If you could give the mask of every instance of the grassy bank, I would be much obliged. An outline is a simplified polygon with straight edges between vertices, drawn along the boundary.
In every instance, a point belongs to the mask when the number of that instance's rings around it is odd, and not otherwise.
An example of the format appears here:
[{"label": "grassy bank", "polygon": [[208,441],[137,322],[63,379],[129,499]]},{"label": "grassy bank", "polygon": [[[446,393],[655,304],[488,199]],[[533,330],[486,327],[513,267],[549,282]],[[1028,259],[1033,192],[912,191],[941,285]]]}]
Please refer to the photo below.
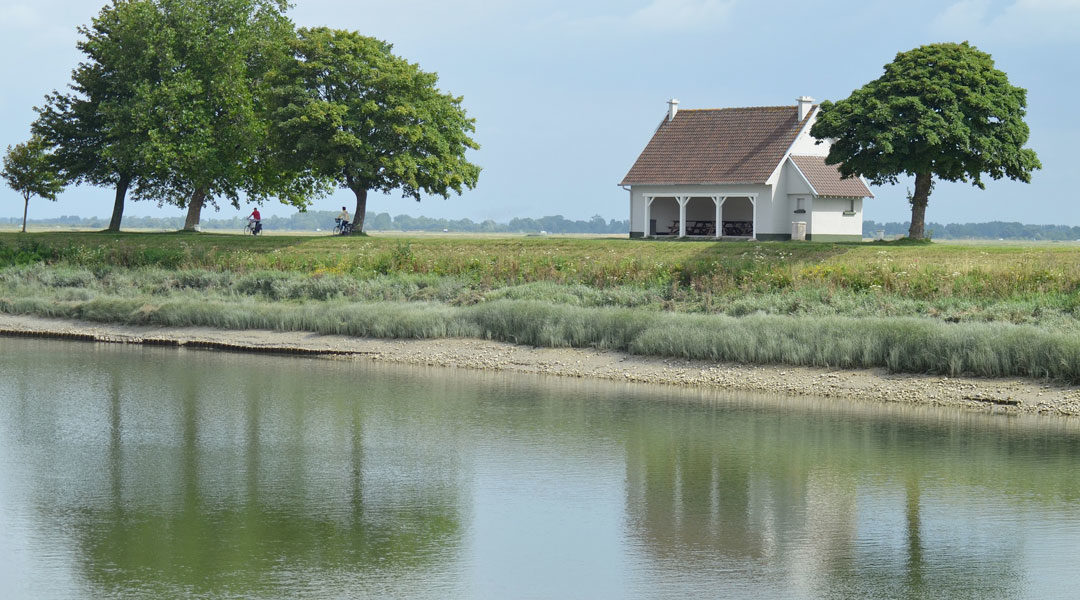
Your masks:
[{"label": "grassy bank", "polygon": [[649,242],[611,239],[422,237],[418,238],[248,237],[206,234],[0,234],[0,311],[116,322],[244,328],[257,327],[383,337],[470,336],[546,346],[593,346],[649,354],[730,361],[842,367],[882,367],[905,372],[1033,376],[1080,382],[1080,293],[1080,248],[1064,246]]}]

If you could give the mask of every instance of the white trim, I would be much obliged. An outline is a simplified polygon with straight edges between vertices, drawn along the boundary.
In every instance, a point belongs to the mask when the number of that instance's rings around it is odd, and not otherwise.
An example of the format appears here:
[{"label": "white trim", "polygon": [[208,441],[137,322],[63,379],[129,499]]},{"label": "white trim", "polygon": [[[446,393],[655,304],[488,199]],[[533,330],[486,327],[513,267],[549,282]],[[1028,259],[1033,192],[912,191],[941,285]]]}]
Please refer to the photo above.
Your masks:
[{"label": "white trim", "polygon": [[712,197],[715,207],[714,236],[718,240],[722,235],[722,206],[727,196],[719,195],[713,195]]},{"label": "white trim", "polygon": [[752,206],[752,228],[751,235],[750,239],[756,241],[757,223],[757,208],[756,204],[757,198],[756,193],[754,196],[750,197],[750,199]]},{"label": "white trim", "polygon": [[686,236],[686,206],[691,197],[689,196],[677,196],[675,199],[679,206],[679,232],[678,237],[682,238]]}]

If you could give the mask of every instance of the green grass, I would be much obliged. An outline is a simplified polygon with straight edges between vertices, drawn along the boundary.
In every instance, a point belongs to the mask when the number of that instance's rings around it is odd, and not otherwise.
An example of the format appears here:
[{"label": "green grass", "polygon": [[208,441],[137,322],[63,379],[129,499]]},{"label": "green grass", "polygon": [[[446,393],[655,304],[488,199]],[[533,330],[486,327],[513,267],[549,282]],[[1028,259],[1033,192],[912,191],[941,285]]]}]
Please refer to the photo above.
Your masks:
[{"label": "green grass", "polygon": [[1079,358],[1072,339],[1080,339],[1080,247],[1062,245],[747,243],[696,243],[574,238],[478,237],[365,237],[269,236],[262,238],[217,234],[0,234],[0,311],[109,321],[244,328],[253,327],[388,337],[470,336],[549,346],[592,346],[650,354],[746,362],[851,367],[881,367],[908,372],[1049,377],[1076,382]]}]

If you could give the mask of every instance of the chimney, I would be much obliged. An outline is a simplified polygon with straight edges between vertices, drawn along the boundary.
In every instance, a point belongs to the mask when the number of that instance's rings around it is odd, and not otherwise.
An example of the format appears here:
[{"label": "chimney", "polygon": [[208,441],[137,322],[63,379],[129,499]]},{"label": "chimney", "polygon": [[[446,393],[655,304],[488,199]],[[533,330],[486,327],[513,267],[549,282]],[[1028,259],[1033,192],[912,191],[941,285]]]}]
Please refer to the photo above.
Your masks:
[{"label": "chimney", "polygon": [[669,121],[673,120],[676,115],[678,111],[679,100],[672,97],[668,102],[669,107],[667,120]]},{"label": "chimney", "polygon": [[798,118],[800,122],[805,119],[808,113],[810,112],[814,98],[807,96],[802,96],[797,98],[798,106]]}]

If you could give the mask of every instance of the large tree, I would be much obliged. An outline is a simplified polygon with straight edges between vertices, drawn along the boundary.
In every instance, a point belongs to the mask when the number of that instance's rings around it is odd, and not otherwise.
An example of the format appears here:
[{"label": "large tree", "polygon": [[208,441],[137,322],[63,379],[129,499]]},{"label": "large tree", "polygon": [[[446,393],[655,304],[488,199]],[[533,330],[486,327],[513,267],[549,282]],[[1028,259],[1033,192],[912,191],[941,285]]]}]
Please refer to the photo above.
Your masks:
[{"label": "large tree", "polygon": [[64,189],[65,182],[54,162],[48,142],[37,136],[33,136],[30,140],[14,147],[8,146],[3,161],[3,168],[0,174],[10,187],[21,194],[24,200],[24,211],[21,231],[25,233],[29,199],[35,195],[50,200],[55,200],[57,195]]},{"label": "large tree", "polygon": [[902,174],[915,177],[909,238],[923,239],[926,206],[936,178],[948,181],[964,181],[985,189],[982,175],[1030,182],[1032,171],[1042,167],[1034,151],[1024,147],[1030,132],[1023,119],[1026,111],[1026,90],[1010,84],[1005,73],[995,68],[992,57],[965,42],[926,45],[898,54],[885,68],[884,74],[837,103],[822,102],[820,114],[810,132],[814,137],[834,139],[825,163],[838,165],[843,177],[862,175],[875,184],[896,183]]},{"label": "large tree", "polygon": [[162,14],[165,40],[158,51],[166,56],[166,67],[160,82],[141,91],[138,126],[147,132],[146,157],[152,177],[139,182],[140,192],[166,199],[188,210],[184,230],[195,230],[204,206],[225,199],[238,208],[242,194],[258,203],[271,194],[290,204],[303,207],[314,187],[311,178],[293,177],[293,171],[272,169],[266,107],[267,77],[272,66],[281,63],[295,34],[291,22],[282,14],[289,4],[284,0],[155,0]]},{"label": "large tree", "polygon": [[404,196],[420,201],[421,193],[436,194],[446,198],[451,191],[458,193],[475,186],[481,169],[466,159],[467,150],[479,148],[470,135],[474,130],[474,122],[461,106],[462,99],[438,90],[437,75],[420,70],[419,66],[394,55],[390,44],[355,32],[324,28],[300,29],[294,45],[293,60],[285,62],[275,79],[277,112],[272,122],[278,147],[289,147],[296,162],[314,174],[352,191],[356,198],[353,232],[363,232],[368,192],[400,190]]},{"label": "large tree", "polygon": [[159,50],[163,41],[160,14],[153,2],[146,0],[114,0],[112,4],[105,6],[89,27],[79,27],[84,38],[77,45],[86,57],[72,73],[71,92],[54,92],[46,97],[44,105],[36,109],[39,115],[32,129],[55,147],[55,162],[71,182],[115,186],[114,205],[108,230],[116,231],[120,229],[126,197],[133,181],[145,173],[143,157],[146,132],[138,126],[139,92],[159,84],[164,71],[162,54]]}]

